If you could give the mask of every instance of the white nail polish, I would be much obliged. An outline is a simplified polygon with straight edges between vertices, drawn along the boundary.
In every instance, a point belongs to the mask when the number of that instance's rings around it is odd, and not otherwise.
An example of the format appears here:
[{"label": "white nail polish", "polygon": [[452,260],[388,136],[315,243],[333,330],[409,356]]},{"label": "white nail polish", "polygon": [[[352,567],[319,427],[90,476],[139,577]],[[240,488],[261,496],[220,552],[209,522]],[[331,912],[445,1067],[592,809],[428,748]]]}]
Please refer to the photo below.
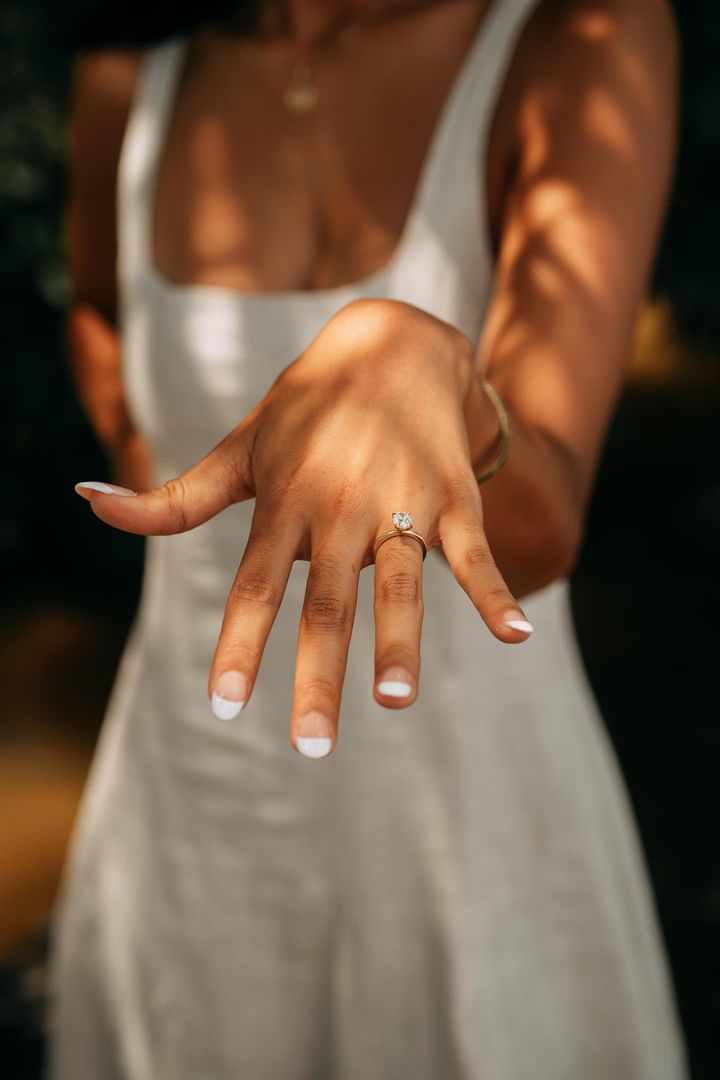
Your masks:
[{"label": "white nail polish", "polygon": [[330,752],[332,745],[332,739],[325,737],[310,737],[298,735],[296,738],[297,748],[303,755],[313,758],[321,758],[327,756]]},{"label": "white nail polish", "polygon": [[211,698],[211,708],[214,715],[222,720],[232,720],[238,715],[244,706],[245,702],[230,700],[223,697],[215,692],[213,692]]},{"label": "white nail polish", "polygon": [[92,481],[80,482],[75,485],[75,491],[78,492],[78,489],[82,489],[94,491],[105,494],[124,497],[137,496],[136,492],[126,488],[102,482]]},{"label": "white nail polish", "polygon": [[211,709],[215,716],[222,720],[231,720],[235,719],[246,703],[248,696],[248,681],[244,673],[234,670],[226,670],[215,679],[211,699]]},{"label": "white nail polish", "polygon": [[512,620],[506,620],[506,624],[512,628],[527,633],[532,633],[534,628],[529,621],[521,619],[514,619]]},{"label": "white nail polish", "polygon": [[377,687],[378,693],[384,696],[399,698],[405,698],[411,695],[412,691],[412,687],[408,684],[404,682],[391,680],[387,680],[379,683]]}]

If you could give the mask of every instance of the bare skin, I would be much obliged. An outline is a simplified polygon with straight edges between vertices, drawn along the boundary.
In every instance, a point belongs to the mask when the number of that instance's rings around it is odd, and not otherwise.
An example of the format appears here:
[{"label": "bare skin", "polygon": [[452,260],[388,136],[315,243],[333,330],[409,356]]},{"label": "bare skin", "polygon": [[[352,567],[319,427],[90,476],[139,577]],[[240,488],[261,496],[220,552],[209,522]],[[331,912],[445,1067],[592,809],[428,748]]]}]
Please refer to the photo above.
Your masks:
[{"label": "bare skin", "polygon": [[[385,528],[388,504],[412,507],[418,531],[439,547],[492,633],[508,645],[525,641],[528,633],[507,624],[524,617],[517,600],[568,571],[576,555],[602,443],[622,383],[629,335],[646,280],[668,186],[674,137],[676,47],[671,17],[661,0],[545,0],[525,28],[496,111],[488,155],[489,223],[498,253],[495,289],[478,352],[460,332],[409,305],[372,300],[345,307],[286,369],[259,404],[200,464],[170,483],[128,499],[81,489],[103,521],[130,531],[153,535],[190,529],[239,499],[256,498],[253,526],[228,603],[208,687],[248,700],[293,558],[311,560],[296,666],[290,738],[326,736],[334,747],[359,571],[372,560],[372,539]],[[437,114],[484,9],[481,0],[454,0],[443,5],[375,23],[347,55],[334,55],[318,69],[321,102],[310,124],[285,115],[266,69],[237,61],[244,44],[204,31],[194,41],[162,161],[152,240],[156,267],[174,282],[218,284],[253,291],[329,287],[369,275],[393,255]],[[117,461],[134,459],[140,489],[146,487],[139,441],[124,407],[112,322],[115,308],[112,206],[117,150],[135,74],[135,57],[91,57],[78,71],[73,133],[75,181],[69,216],[70,254],[80,299],[70,322],[85,406]],[[380,547],[376,564],[376,701],[391,708],[410,705],[418,693],[423,560],[418,543],[404,538]],[[484,371],[503,396],[513,417],[513,446],[506,465],[480,491],[472,475],[492,454],[498,423],[476,377]],[[292,2],[293,32],[262,47],[292,50],[298,40],[312,40],[336,9],[334,2]],[[411,688],[404,699],[382,694],[388,674]],[[405,433],[387,454],[387,416]],[[98,147],[99,124],[110,132]]]}]

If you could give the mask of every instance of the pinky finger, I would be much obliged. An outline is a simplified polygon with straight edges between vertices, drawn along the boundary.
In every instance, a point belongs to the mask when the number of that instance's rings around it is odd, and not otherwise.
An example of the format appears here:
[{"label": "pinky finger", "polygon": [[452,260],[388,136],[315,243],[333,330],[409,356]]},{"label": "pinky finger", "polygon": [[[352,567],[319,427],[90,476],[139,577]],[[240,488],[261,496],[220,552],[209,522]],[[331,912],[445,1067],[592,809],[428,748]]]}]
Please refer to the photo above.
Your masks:
[{"label": "pinky finger", "polygon": [[526,641],[534,629],[509,589],[492,555],[482,523],[477,514],[467,507],[459,508],[446,512],[440,524],[442,547],[455,578],[467,594],[494,636],[505,643],[512,644]]}]

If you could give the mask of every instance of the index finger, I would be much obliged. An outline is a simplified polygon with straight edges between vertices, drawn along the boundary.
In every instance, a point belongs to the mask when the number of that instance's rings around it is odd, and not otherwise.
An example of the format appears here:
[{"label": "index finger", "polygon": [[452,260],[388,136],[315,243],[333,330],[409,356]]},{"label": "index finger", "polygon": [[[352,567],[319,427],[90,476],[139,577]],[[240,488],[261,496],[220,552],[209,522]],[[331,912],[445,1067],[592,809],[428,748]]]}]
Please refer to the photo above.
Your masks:
[{"label": "index finger", "polygon": [[211,668],[209,682],[212,710],[219,719],[234,719],[247,702],[252,691],[266,642],[284,595],[291,569],[302,539],[302,529],[299,523],[294,527],[285,520],[276,527],[274,517],[256,506],[249,537],[227,601],[223,622]]}]

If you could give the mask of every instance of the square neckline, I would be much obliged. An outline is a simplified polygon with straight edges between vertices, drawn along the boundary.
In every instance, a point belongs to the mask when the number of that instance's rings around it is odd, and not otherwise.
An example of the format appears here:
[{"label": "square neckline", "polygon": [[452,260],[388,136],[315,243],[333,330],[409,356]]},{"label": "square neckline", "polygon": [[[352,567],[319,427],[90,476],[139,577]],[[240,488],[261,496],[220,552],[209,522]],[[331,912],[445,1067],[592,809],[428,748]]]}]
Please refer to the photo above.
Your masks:
[{"label": "square neckline", "polygon": [[224,285],[175,282],[157,268],[154,257],[152,233],[158,172],[175,106],[177,90],[189,42],[188,38],[174,38],[163,47],[167,51],[162,106],[154,114],[154,146],[146,180],[142,252],[145,277],[166,299],[181,301],[204,300],[247,305],[327,303],[351,299],[384,290],[404,260],[422,216],[422,211],[432,185],[433,175],[442,158],[440,151],[477,59],[489,38],[493,18],[502,5],[498,0],[491,0],[472,36],[459,67],[452,80],[433,128],[415,183],[409,207],[396,244],[389,258],[376,270],[350,282],[318,289],[246,290]]}]

